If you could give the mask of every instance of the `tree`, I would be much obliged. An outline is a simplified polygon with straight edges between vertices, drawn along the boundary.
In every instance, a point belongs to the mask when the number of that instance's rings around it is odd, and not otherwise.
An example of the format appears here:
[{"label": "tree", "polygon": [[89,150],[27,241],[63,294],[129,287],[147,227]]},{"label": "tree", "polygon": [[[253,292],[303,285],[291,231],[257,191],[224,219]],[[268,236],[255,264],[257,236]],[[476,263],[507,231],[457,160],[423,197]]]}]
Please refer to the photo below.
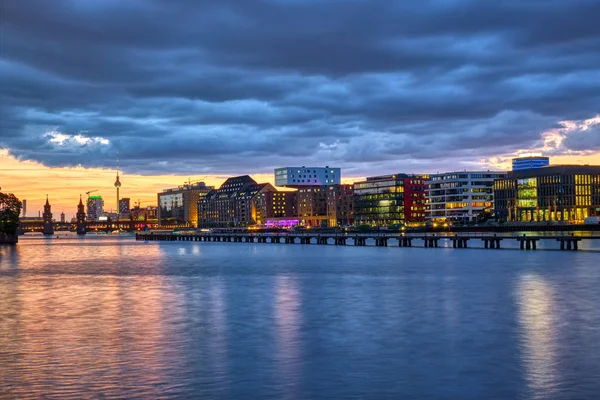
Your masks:
[{"label": "tree", "polygon": [[13,194],[0,193],[0,234],[13,235],[17,233],[22,204],[20,200]]}]

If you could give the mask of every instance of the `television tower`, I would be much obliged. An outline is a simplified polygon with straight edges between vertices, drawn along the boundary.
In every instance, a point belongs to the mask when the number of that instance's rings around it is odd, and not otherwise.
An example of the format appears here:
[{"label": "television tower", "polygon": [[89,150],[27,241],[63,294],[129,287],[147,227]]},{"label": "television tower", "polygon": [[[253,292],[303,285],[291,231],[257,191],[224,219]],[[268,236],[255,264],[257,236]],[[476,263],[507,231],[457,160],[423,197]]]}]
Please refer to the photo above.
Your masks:
[{"label": "television tower", "polygon": [[116,180],[114,184],[114,185],[116,189],[116,193],[117,213],[117,220],[120,219],[120,215],[119,192],[121,185],[119,174],[118,153],[117,151],[116,161],[116,165],[117,173]]}]

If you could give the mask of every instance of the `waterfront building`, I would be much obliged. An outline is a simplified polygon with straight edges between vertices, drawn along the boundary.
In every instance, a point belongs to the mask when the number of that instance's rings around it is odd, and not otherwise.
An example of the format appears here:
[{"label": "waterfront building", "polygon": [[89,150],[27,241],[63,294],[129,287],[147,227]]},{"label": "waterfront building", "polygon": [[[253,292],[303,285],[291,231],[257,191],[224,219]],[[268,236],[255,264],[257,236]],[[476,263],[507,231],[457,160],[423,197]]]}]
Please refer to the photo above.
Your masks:
[{"label": "waterfront building", "polygon": [[557,165],[540,168],[513,171],[504,178],[497,180],[494,185],[494,192],[496,215],[501,220],[513,222],[554,221],[560,221],[583,222],[587,217],[600,215],[600,166]]},{"label": "waterfront building", "polygon": [[426,199],[426,191],[428,175],[418,175],[399,173],[392,175],[369,177],[364,181],[354,183],[354,203],[355,223],[376,226],[401,225],[418,225],[423,223],[425,219]]},{"label": "waterfront building", "polygon": [[51,211],[51,206],[49,202],[48,196],[47,194],[46,204],[45,202],[44,208],[44,212],[42,217],[43,219],[43,234],[46,235],[51,235],[54,233],[54,229],[53,222],[54,224],[53,215]]},{"label": "waterfront building", "polygon": [[297,193],[297,202],[298,218],[301,225],[309,227],[325,227],[329,226],[329,219],[327,211],[327,186],[314,186],[299,189]]},{"label": "waterfront building", "polygon": [[202,228],[221,227],[243,227],[256,224],[257,218],[257,197],[263,193],[274,192],[277,190],[270,184],[266,183],[259,184],[247,175],[228,178],[219,189],[213,189],[197,202],[198,227]]},{"label": "waterfront building", "polygon": [[427,194],[428,202],[427,218],[431,220],[443,220],[461,222],[469,222],[474,220],[481,214],[485,212],[491,213],[494,208],[494,180],[504,178],[507,174],[502,171],[461,171],[431,175],[428,184]]},{"label": "waterfront building", "polygon": [[94,195],[88,197],[87,204],[87,215],[88,221],[98,221],[103,212],[104,201],[100,195]]},{"label": "waterfront building", "polygon": [[326,195],[328,224],[331,227],[345,226],[354,224],[354,194],[353,185],[349,184],[337,184],[326,187]]},{"label": "waterfront building", "polygon": [[64,212],[61,212],[60,217],[60,221],[63,225],[66,221],[66,216]]},{"label": "waterfront building", "polygon": [[297,216],[297,192],[293,191],[284,192],[282,191],[265,191],[254,197],[254,206],[256,210],[256,224],[261,225],[266,225],[267,221],[272,221],[271,225],[277,225],[275,221],[280,220],[288,220]]},{"label": "waterfront building", "polygon": [[275,185],[282,187],[298,188],[314,186],[325,186],[339,184],[341,183],[341,168],[319,167],[309,167],[303,166],[301,167],[284,167],[275,169]]},{"label": "waterfront building", "polygon": [[129,218],[130,216],[130,198],[123,198],[119,200],[119,207],[118,211],[120,218]]},{"label": "waterfront building", "polygon": [[160,225],[168,225],[197,226],[198,222],[198,210],[197,205],[199,200],[205,196],[215,188],[211,186],[207,186],[204,182],[189,182],[175,188],[167,189],[157,195],[158,199],[158,220]]},{"label": "waterfront building", "polygon": [[154,206],[149,206],[141,207],[137,205],[130,210],[130,218],[135,221],[139,221],[158,220],[158,207]]},{"label": "waterfront building", "polygon": [[22,201],[22,217],[27,217],[27,200],[25,199],[23,200]]},{"label": "waterfront building", "polygon": [[549,166],[549,157],[545,157],[538,153],[529,153],[525,154],[521,154],[519,157],[512,159],[512,170],[515,171],[534,168],[539,168]]},{"label": "waterfront building", "polygon": [[77,229],[77,234],[80,235],[85,235],[87,226],[86,225],[86,215],[84,210],[84,206],[81,195],[80,196],[80,201],[77,207],[76,219]]}]

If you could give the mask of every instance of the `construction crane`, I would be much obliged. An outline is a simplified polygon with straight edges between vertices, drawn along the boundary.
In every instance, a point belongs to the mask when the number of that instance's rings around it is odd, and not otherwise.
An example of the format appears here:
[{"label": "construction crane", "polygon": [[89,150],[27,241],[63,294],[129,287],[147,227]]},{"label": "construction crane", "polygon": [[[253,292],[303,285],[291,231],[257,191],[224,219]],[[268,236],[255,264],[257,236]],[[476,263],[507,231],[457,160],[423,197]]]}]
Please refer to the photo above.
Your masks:
[{"label": "construction crane", "polygon": [[88,196],[88,200],[89,198],[91,193],[93,193],[99,191],[99,189],[95,190],[94,190],[86,192],[86,195]]}]

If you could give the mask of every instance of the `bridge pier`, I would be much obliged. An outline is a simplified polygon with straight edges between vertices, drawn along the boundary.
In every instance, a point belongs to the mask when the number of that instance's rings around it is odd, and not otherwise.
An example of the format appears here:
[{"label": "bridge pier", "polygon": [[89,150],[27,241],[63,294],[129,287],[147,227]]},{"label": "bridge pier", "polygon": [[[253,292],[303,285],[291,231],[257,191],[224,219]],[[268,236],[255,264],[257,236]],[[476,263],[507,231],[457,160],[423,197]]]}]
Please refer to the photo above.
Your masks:
[{"label": "bridge pier", "polygon": [[344,237],[336,237],[335,240],[335,245],[346,245],[346,238]]},{"label": "bridge pier", "polygon": [[378,237],[375,239],[376,245],[376,246],[381,247],[386,247],[388,244],[388,238],[386,237]]}]

